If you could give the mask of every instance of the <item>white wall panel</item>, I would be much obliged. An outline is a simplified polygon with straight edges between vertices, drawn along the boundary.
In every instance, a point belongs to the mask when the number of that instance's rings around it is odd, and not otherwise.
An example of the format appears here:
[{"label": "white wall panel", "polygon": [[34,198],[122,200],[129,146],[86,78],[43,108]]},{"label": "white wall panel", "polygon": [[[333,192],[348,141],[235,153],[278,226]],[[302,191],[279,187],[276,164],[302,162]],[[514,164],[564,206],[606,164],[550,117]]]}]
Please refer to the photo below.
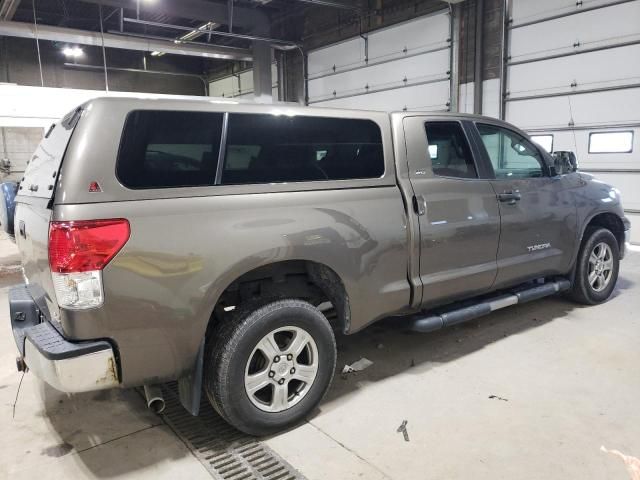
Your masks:
[{"label": "white wall panel", "polygon": [[577,85],[573,90],[589,89],[640,82],[640,45],[635,45],[565,57],[513,66],[509,68],[509,74],[507,78],[508,85],[507,89],[512,97],[543,93],[565,92],[570,89],[570,85],[575,81]]},{"label": "white wall panel", "polygon": [[512,16],[514,25],[550,17],[556,15],[579,11],[594,6],[611,4],[613,0],[584,0],[581,5],[577,5],[576,0],[526,0],[524,1],[517,1],[513,3]]},{"label": "white wall panel", "polygon": [[335,106],[349,108],[371,108],[389,111],[394,110],[423,108],[430,110],[446,110],[450,96],[448,79],[451,59],[449,14],[445,11],[433,15],[420,18],[368,34],[368,63],[365,62],[365,41],[359,37],[314,51],[309,53],[309,103],[320,106]]},{"label": "white wall panel", "polygon": [[445,78],[449,69],[450,55],[448,50],[445,50],[398,60],[391,63],[385,63],[364,68],[357,70],[324,77],[309,81],[309,92],[310,102],[332,98],[335,92],[337,97],[365,92],[367,84],[370,90],[392,87],[403,87],[405,83],[411,84]]},{"label": "white wall panel", "polygon": [[640,122],[640,88],[635,89],[617,90],[595,93],[507,102],[507,120],[512,122],[524,129],[530,129],[568,127],[572,119],[576,126],[593,125],[613,125],[621,123],[627,123]]},{"label": "white wall panel", "polygon": [[423,111],[443,111],[448,109],[446,102],[449,90],[449,81],[409,87],[362,95],[354,96],[342,99],[325,101],[314,104],[314,106],[343,108],[364,109],[387,111],[400,111],[404,110]]},{"label": "white wall panel", "polygon": [[413,21],[374,32],[369,35],[369,57],[370,61],[404,53],[410,54],[440,47],[446,47],[449,36],[449,17],[445,13],[421,18]]},{"label": "white wall panel", "polygon": [[[516,61],[540,57],[548,55],[613,44],[640,38],[640,2],[635,1],[535,24],[511,30],[509,50],[512,61]],[[573,48],[575,42],[580,42],[580,48]],[[520,0],[513,5],[521,4],[524,0]]]},{"label": "white wall panel", "polygon": [[[640,157],[637,152],[640,152],[640,133],[636,127],[634,137],[633,153],[617,154],[589,154],[588,150],[589,134],[593,132],[601,132],[604,130],[596,129],[592,130],[560,131],[550,131],[544,134],[553,135],[553,150],[560,151],[566,150],[575,152],[578,158],[580,168],[589,169],[609,169],[613,170],[620,169],[628,170],[633,169],[637,169],[640,173]],[[610,131],[635,130],[632,128],[615,128]],[[640,175],[635,179],[640,181]],[[638,188],[638,194],[640,194],[640,188]]]},{"label": "white wall panel", "polygon": [[365,46],[364,39],[358,37],[353,39],[311,52],[309,53],[308,74],[311,77],[321,74],[326,74],[334,71],[334,66],[339,70],[359,65],[364,64],[365,54]]},{"label": "white wall panel", "polygon": [[[246,99],[253,98],[253,90],[254,86],[253,79],[253,70],[249,69],[234,75],[223,77],[210,82],[209,87],[210,96],[230,98],[236,97]],[[273,63],[271,67],[272,71],[272,77],[273,91],[275,91],[274,100],[278,100],[277,89],[277,64]]]}]

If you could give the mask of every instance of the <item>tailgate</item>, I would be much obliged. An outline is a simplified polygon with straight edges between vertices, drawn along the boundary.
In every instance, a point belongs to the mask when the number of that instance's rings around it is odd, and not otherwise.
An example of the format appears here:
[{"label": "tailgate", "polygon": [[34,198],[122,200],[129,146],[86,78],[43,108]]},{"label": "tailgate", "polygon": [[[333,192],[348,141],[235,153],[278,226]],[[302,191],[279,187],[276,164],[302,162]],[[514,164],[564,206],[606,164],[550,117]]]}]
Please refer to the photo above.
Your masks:
[{"label": "tailgate", "polygon": [[16,200],[14,227],[16,242],[20,252],[22,264],[29,291],[41,310],[50,313],[49,318],[57,319],[58,311],[48,259],[48,245],[49,225],[52,215],[52,208],[56,182],[61,164],[74,128],[81,113],[81,109],[76,109],[59,122],[52,126],[28,163],[24,176],[20,183]]}]

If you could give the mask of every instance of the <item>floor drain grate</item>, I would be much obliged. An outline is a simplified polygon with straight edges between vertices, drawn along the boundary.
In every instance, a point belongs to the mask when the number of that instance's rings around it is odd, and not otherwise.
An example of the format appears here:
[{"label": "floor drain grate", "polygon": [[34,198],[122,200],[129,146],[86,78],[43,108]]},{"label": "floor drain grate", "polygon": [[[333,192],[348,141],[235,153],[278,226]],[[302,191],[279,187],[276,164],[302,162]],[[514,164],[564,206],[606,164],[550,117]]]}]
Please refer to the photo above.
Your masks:
[{"label": "floor drain grate", "polygon": [[206,400],[202,399],[199,417],[194,417],[183,408],[178,399],[176,385],[171,383],[163,388],[166,406],[162,416],[167,423],[215,478],[223,480],[304,480],[304,477],[272,450],[254,437],[242,433],[230,426],[217,414]]}]

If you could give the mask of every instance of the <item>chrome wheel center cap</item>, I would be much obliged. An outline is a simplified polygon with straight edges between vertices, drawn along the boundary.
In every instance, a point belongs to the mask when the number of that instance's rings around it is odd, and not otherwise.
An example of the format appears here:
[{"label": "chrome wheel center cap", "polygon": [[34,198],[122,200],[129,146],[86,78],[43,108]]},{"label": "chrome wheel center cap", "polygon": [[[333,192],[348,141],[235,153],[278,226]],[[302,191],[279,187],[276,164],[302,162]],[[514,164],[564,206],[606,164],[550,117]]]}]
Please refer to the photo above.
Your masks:
[{"label": "chrome wheel center cap", "polygon": [[286,376],[286,375],[290,370],[292,368],[292,364],[287,361],[282,361],[275,367],[276,373],[280,376]]}]

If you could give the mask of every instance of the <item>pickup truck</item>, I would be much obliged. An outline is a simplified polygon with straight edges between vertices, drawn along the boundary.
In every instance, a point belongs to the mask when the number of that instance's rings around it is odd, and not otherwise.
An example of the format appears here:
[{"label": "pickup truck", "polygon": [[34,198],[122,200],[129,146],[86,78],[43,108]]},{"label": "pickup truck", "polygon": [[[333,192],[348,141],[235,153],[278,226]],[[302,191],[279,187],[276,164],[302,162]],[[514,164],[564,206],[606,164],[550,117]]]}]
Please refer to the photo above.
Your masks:
[{"label": "pickup truck", "polygon": [[388,113],[193,99],[98,98],[83,104],[50,128],[31,160],[17,190],[14,224],[16,241],[22,256],[25,282],[10,291],[11,320],[18,351],[18,369],[28,369],[60,391],[77,392],[111,388],[144,387],[151,409],[163,409],[163,383],[177,381],[181,404],[196,416],[203,393],[223,418],[242,431],[260,436],[296,424],[318,405],[330,385],[336,365],[335,335],[353,333],[380,319],[394,317],[413,330],[427,332],[482,316],[498,309],[562,292],[584,305],[605,302],[614,290],[629,228],[618,190],[578,171],[568,155],[552,157],[515,127],[492,118],[459,114]]}]

